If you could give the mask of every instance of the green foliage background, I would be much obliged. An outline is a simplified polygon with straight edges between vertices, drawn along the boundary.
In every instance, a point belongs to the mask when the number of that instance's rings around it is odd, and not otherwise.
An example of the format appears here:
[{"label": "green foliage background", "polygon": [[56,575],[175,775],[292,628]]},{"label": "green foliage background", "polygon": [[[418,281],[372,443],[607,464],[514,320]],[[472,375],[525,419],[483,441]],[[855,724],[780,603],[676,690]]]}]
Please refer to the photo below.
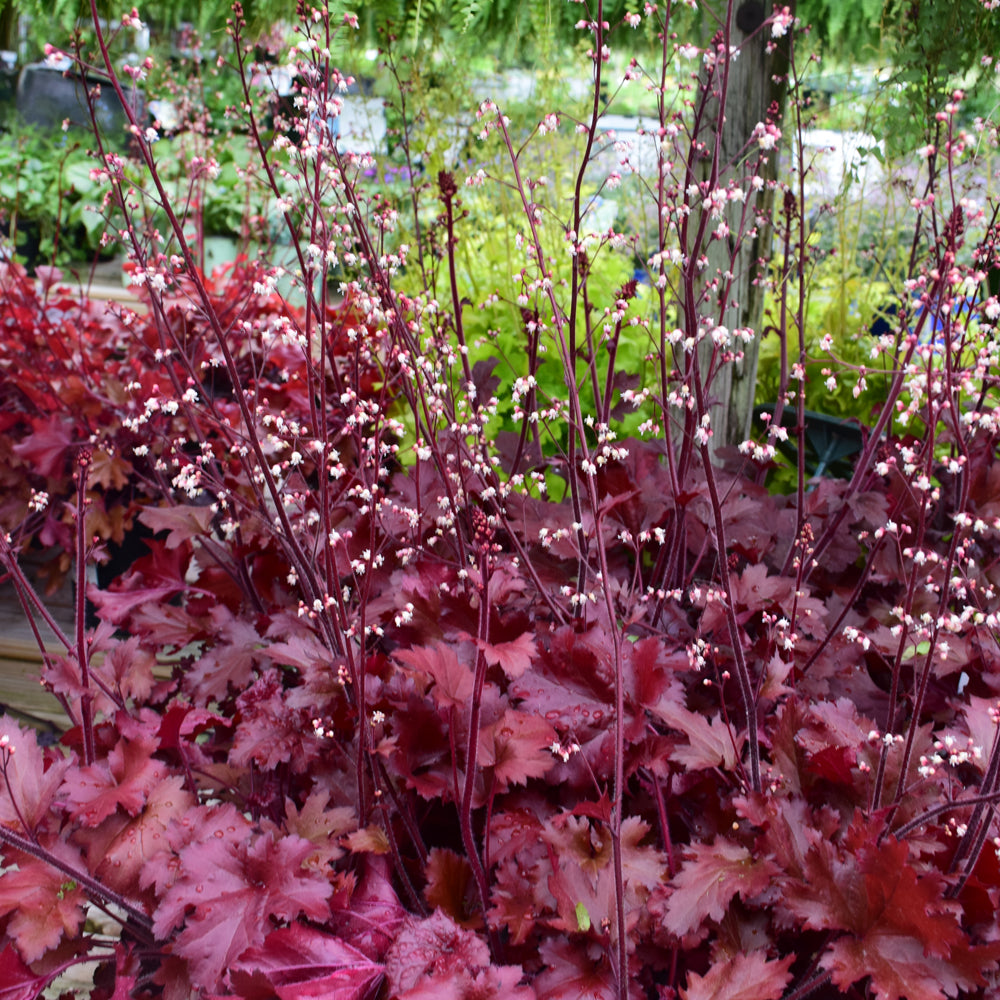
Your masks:
[{"label": "green foliage background", "polygon": [[[387,26],[402,38],[431,51],[440,51],[445,43],[474,51],[488,51],[508,64],[532,63],[550,56],[557,46],[575,46],[579,34],[574,27],[581,14],[581,7],[561,0],[377,0],[361,3],[354,0],[332,0],[329,5],[335,19],[346,12],[357,14],[365,43],[372,43]],[[232,10],[229,0],[162,0],[140,9],[140,15],[154,29],[167,32],[187,22],[205,36],[221,35]],[[32,34],[39,45],[69,36],[77,24],[90,21],[89,0],[2,0],[0,11],[12,7],[32,23]],[[263,30],[279,21],[294,22],[296,5],[292,0],[243,0],[244,13],[252,29]],[[630,11],[643,9],[639,0],[612,0],[604,5],[605,19],[614,24]],[[113,23],[128,9],[128,4],[99,0],[98,10]]]},{"label": "green foliage background", "polygon": [[949,100],[956,86],[966,91],[965,115],[987,114],[998,104],[995,65],[980,62],[985,55],[995,60],[1000,51],[1000,11],[989,11],[978,0],[800,0],[795,9],[800,20],[812,27],[813,42],[830,61],[845,66],[869,65],[880,71],[866,130],[885,137],[891,154],[910,152],[914,146],[938,140],[939,125],[934,117]]}]

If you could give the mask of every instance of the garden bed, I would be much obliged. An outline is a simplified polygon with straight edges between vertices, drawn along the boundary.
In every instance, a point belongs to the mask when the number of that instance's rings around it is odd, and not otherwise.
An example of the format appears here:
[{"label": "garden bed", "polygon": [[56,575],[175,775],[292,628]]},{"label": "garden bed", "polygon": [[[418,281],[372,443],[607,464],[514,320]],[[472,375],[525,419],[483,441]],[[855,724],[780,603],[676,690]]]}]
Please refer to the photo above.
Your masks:
[{"label": "garden bed", "polygon": [[[389,166],[337,143],[339,76],[328,63],[338,26],[320,11],[302,18],[293,55],[304,90],[272,133],[249,94],[248,29],[236,10],[231,55],[248,87],[234,110],[272,214],[248,197],[240,232],[261,237],[264,251],[220,269],[198,268],[177,248],[204,235],[204,186],[226,171],[200,144],[188,159],[139,126],[132,163],[105,157],[88,177],[126,221],[130,303],[86,301],[49,271],[0,267],[0,559],[26,595],[31,553],[59,552],[58,579],[76,599],[40,677],[63,708],[59,736],[0,714],[0,981],[28,1000],[76,967],[95,970],[92,1000],[186,998],[388,1000],[712,1000],[874,996],[882,1000],[985,1000],[1000,989],[1000,836],[1000,413],[997,409],[1000,223],[961,191],[959,95],[940,114],[949,141],[927,149],[902,203],[910,228],[845,259],[824,244],[803,176],[779,186],[773,157],[794,126],[769,102],[733,151],[711,136],[727,86],[752,57],[794,59],[792,11],[733,6],[733,34],[705,45],[652,46],[620,75],[659,99],[639,172],[632,148],[606,141],[612,45],[684,27],[654,4],[615,23],[580,21],[591,100],[519,120],[484,98],[463,156],[448,164],[453,116],[406,104],[421,83],[391,38],[383,60],[400,86]],[[770,355],[754,434],[747,386],[760,342]],[[98,931],[86,921],[95,906],[112,921]],[[120,82],[107,47],[100,54],[112,85]]]}]

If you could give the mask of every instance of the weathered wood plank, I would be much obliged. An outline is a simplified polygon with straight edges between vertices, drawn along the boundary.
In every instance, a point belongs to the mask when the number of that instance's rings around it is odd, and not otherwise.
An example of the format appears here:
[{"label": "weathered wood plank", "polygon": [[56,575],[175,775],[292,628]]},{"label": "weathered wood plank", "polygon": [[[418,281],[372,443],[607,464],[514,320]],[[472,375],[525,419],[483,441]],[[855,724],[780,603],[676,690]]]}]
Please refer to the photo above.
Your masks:
[{"label": "weathered wood plank", "polygon": [[[22,713],[46,722],[65,723],[65,716],[57,699],[44,689],[40,681],[42,653],[12,584],[0,585],[0,706],[17,716]],[[74,634],[73,586],[68,580],[56,593],[44,598],[46,608],[66,635],[72,638]],[[57,653],[63,650],[54,633],[39,619],[39,632],[48,651]],[[27,567],[29,579],[34,575]]]}]

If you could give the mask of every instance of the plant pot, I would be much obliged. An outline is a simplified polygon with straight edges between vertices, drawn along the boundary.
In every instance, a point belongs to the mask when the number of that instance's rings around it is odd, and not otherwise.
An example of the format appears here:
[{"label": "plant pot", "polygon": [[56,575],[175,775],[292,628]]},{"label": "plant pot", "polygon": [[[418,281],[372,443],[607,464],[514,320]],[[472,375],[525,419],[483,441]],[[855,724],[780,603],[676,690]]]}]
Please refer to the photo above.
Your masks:
[{"label": "plant pot", "polygon": [[[849,477],[854,469],[850,461],[862,448],[864,441],[861,425],[855,420],[846,420],[809,410],[804,410],[804,431],[806,452],[805,463],[806,472],[810,479],[830,475],[840,478]],[[794,406],[786,406],[782,412],[781,425],[789,431],[788,440],[776,442],[779,449],[793,463],[798,461],[797,443],[794,436],[797,414]],[[775,408],[774,403],[755,407],[755,417],[762,423],[762,414],[773,414]]]},{"label": "plant pot", "polygon": [[[101,81],[79,75],[71,71],[71,64],[50,66],[45,63],[34,63],[23,67],[17,86],[16,110],[25,123],[41,128],[60,129],[67,120],[72,128],[82,128],[91,134],[92,125],[87,103],[87,88],[96,88]],[[126,111],[113,89],[105,85],[93,99],[95,120],[104,138],[117,148],[124,148],[130,141]],[[131,110],[141,119],[143,111],[143,96],[136,92]]]}]

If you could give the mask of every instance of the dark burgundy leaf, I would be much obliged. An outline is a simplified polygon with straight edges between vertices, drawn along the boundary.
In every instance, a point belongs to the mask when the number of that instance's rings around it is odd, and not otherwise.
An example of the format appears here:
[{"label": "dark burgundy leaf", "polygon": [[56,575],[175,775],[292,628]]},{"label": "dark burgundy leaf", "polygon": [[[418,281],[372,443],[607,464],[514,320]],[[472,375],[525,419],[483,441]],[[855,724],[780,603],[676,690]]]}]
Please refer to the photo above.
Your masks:
[{"label": "dark burgundy leaf", "polygon": [[120,808],[131,817],[138,814],[150,793],[167,775],[166,765],[152,757],[157,748],[155,739],[130,740],[122,738],[108,754],[107,758],[92,765],[71,769],[63,793],[72,815],[87,826],[95,827]]},{"label": "dark burgundy leaf", "polygon": [[534,982],[538,1000],[613,1000],[617,995],[605,948],[595,942],[586,943],[557,938],[545,938],[538,952],[546,966]]},{"label": "dark burgundy leaf", "polygon": [[656,714],[672,728],[684,734],[688,740],[688,746],[679,745],[674,752],[674,759],[692,770],[721,768],[727,771],[733,771],[741,755],[745,739],[745,733],[735,733],[731,725],[722,720],[721,715],[714,715],[710,718],[689,710],[682,705],[672,701],[661,701],[655,707]]},{"label": "dark burgundy leaf", "polygon": [[788,969],[792,961],[792,956],[772,962],[758,950],[746,954],[739,954],[725,961],[713,963],[705,977],[692,973],[688,977],[687,987],[680,990],[681,1000],[779,1000],[791,978]]},{"label": "dark burgundy leaf", "polygon": [[473,932],[463,929],[441,910],[425,919],[411,919],[401,930],[385,957],[385,969],[391,991],[395,994],[404,995],[418,985],[429,980],[439,989],[446,990],[456,983],[465,981],[469,974],[490,964],[489,946]]},{"label": "dark burgundy leaf", "polygon": [[0,1000],[36,1000],[49,980],[47,976],[33,973],[24,963],[13,947],[8,944],[0,953]]},{"label": "dark burgundy leaf", "polygon": [[230,974],[231,985],[238,990],[243,982],[265,980],[282,1000],[321,1000],[325,997],[335,997],[339,1000],[362,1000],[374,992],[382,976],[382,967],[339,938],[299,924],[271,932],[260,946],[248,948],[234,965]]},{"label": "dark burgundy leaf", "polygon": [[531,633],[526,632],[514,640],[493,644],[484,644],[483,651],[487,662],[491,665],[499,665],[508,678],[513,680],[523,675],[530,667],[532,658],[535,652],[535,639]]},{"label": "dark burgundy leaf", "polygon": [[[55,867],[33,857],[19,857],[17,868],[7,868],[0,876],[0,916],[10,915],[5,931],[25,961],[34,962],[56,947],[66,938],[75,937],[84,920],[87,900],[80,886]],[[49,841],[43,846],[62,861],[82,870],[83,864],[77,851],[59,841]]]},{"label": "dark burgundy leaf", "polygon": [[5,781],[0,782],[0,824],[24,833],[22,821],[33,831],[44,825],[67,772],[73,762],[60,754],[48,756],[39,745],[36,729],[22,728],[9,716],[4,714],[0,719],[0,739],[4,739],[12,752],[5,771]]},{"label": "dark burgundy leaf", "polygon": [[155,916],[154,929],[158,935],[165,935],[183,919],[185,928],[174,938],[174,953],[189,961],[193,982],[203,989],[216,990],[224,973],[247,949],[263,944],[271,916],[290,921],[301,914],[322,922],[329,914],[330,883],[319,873],[305,866],[314,850],[312,843],[294,835],[276,840],[271,832],[247,841],[222,836],[193,842],[180,853],[181,874],[167,891]]},{"label": "dark burgundy leaf", "polygon": [[461,662],[451,646],[440,643],[429,648],[417,647],[396,651],[396,658],[409,668],[425,676],[433,685],[431,692],[433,698],[443,708],[466,706],[473,694],[474,673],[471,665]]},{"label": "dark burgundy leaf", "polygon": [[779,869],[766,858],[755,857],[749,849],[730,840],[720,838],[710,845],[697,844],[689,848],[688,856],[673,879],[674,891],[669,898],[665,923],[668,930],[679,937],[699,930],[705,920],[720,921],[732,899],[738,895],[746,901],[765,890]]},{"label": "dark burgundy leaf", "polygon": [[480,735],[480,764],[484,767],[492,767],[494,779],[498,782],[498,791],[506,791],[511,785],[524,785],[530,779],[544,776],[555,764],[551,746],[558,745],[555,729],[547,722],[533,714],[507,708],[495,723],[482,729]]},{"label": "dark burgundy leaf", "polygon": [[359,861],[361,872],[359,882],[342,910],[333,910],[331,927],[374,962],[381,961],[396,936],[398,930],[408,916],[393,887],[388,860],[382,855],[367,853]]},{"label": "dark burgundy leaf", "polygon": [[71,459],[73,446],[82,444],[79,438],[75,438],[73,424],[57,415],[46,418],[39,418],[32,421],[32,431],[31,435],[13,446],[13,451],[29,466],[40,475],[47,477],[53,477],[63,472]]},{"label": "dark burgundy leaf", "polygon": [[481,910],[478,904],[478,892],[476,888],[471,867],[467,859],[448,849],[434,848],[430,851],[425,869],[426,886],[423,893],[428,904],[434,909],[441,910],[463,928],[475,930],[482,926]]},{"label": "dark burgundy leaf", "polygon": [[173,549],[185,544],[193,538],[204,535],[208,532],[214,515],[209,506],[177,505],[175,506],[161,507],[145,506],[139,516],[141,521],[155,533],[167,530],[166,548]]}]

